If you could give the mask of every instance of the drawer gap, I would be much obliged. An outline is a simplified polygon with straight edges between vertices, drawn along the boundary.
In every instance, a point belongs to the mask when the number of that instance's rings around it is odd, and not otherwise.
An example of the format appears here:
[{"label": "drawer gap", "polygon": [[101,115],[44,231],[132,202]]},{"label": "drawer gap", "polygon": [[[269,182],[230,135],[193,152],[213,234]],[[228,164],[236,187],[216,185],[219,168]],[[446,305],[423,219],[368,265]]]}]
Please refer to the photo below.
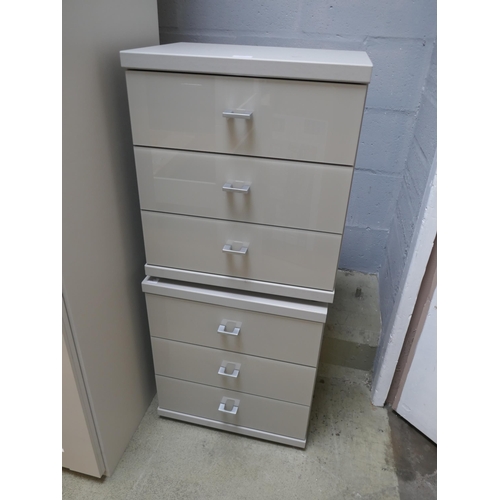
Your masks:
[{"label": "drawer gap", "polygon": [[268,160],[282,160],[299,164],[307,163],[311,163],[320,165],[331,166],[331,165],[353,169],[355,165],[349,164],[326,162],[318,161],[313,159],[301,160],[278,156],[273,157],[260,155],[248,155],[239,153],[219,151],[203,150],[199,150],[184,148],[153,146],[140,143],[133,143],[133,146],[155,150],[162,150],[183,151],[191,153],[195,153],[214,154],[228,156],[236,156],[246,158],[254,158]]}]

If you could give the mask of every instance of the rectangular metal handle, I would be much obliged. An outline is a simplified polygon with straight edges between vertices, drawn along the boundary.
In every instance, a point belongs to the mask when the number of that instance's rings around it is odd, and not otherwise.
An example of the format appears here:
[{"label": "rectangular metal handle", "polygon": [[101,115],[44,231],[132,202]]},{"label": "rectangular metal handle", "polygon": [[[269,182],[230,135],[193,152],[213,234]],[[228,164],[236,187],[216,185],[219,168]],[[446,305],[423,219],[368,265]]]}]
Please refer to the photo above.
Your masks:
[{"label": "rectangular metal handle", "polygon": [[245,184],[241,187],[234,187],[232,182],[228,182],[223,185],[222,190],[228,192],[234,192],[239,193],[248,194],[250,190],[250,186],[249,184]]},{"label": "rectangular metal handle", "polygon": [[227,110],[223,111],[222,116],[226,118],[239,118],[248,120],[252,118],[253,111],[243,110]]},{"label": "rectangular metal handle", "polygon": [[[237,412],[239,407],[240,401],[241,400],[236,399],[232,399],[225,397],[223,397],[219,405],[219,406],[218,410],[222,412],[231,414],[235,415]],[[231,410],[226,409],[226,403],[229,401],[233,401],[233,406]]]},{"label": "rectangular metal handle", "polygon": [[[224,360],[221,364],[221,365],[218,371],[218,374],[228,377],[237,378],[239,374],[241,368],[241,364],[239,363],[234,363],[227,361]],[[234,366],[232,373],[228,373],[226,370],[229,364]]]},{"label": "rectangular metal handle", "polygon": [[231,244],[225,244],[222,250],[224,252],[229,253],[242,255],[246,255],[248,251],[248,247],[243,246],[240,250],[233,250]]},{"label": "rectangular metal handle", "polygon": [[240,332],[240,328],[236,327],[234,328],[232,332],[230,332],[225,329],[225,325],[221,324],[220,324],[217,331],[219,333],[229,335],[238,336]]}]

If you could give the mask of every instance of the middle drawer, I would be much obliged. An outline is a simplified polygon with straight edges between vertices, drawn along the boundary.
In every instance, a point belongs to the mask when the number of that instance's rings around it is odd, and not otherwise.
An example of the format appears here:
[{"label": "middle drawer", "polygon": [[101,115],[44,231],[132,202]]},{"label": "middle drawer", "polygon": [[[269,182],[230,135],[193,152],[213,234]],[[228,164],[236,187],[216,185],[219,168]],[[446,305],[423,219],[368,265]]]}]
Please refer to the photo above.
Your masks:
[{"label": "middle drawer", "polygon": [[276,283],[326,290],[333,290],[341,242],[341,235],[261,225],[145,211],[141,211],[147,263],[152,265]]},{"label": "middle drawer", "polygon": [[222,388],[309,406],[311,402],[315,379],[316,368],[225,351],[174,341],[151,337],[155,370],[156,374]]},{"label": "middle drawer", "polygon": [[134,147],[141,208],[147,210],[263,224],[342,234],[347,210],[353,167],[215,154],[188,152],[154,148]]}]

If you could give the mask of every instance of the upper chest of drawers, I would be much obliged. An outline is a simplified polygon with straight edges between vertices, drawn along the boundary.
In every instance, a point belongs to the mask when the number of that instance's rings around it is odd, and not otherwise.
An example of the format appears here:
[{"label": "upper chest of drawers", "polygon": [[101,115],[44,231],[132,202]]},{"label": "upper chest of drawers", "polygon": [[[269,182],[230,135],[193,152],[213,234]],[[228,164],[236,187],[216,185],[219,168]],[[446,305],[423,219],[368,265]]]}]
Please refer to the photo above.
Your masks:
[{"label": "upper chest of drawers", "polygon": [[221,286],[216,277],[225,276],[222,286],[247,290],[247,283],[259,283],[258,293],[300,293],[292,296],[310,300],[309,290],[328,292],[328,302],[333,298],[335,271],[339,256],[366,96],[372,65],[364,52],[179,43],[121,52],[121,63],[125,68],[140,200],[148,265],[163,269],[170,274],[161,277],[198,282],[209,277],[207,284]]}]

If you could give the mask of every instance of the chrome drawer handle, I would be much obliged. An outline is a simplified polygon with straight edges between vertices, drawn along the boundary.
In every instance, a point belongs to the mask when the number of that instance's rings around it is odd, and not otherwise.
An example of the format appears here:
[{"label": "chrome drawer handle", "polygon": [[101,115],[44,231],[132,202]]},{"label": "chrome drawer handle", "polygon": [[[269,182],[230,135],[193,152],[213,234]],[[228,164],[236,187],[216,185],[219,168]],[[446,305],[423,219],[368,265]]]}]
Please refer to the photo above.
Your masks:
[{"label": "chrome drawer handle", "polygon": [[234,192],[239,193],[248,194],[250,190],[250,186],[249,184],[245,184],[241,187],[240,188],[236,187],[233,187],[232,183],[228,182],[223,185],[222,190],[228,192]]},{"label": "chrome drawer handle", "polygon": [[220,324],[218,328],[217,332],[223,334],[235,336],[238,336],[240,332],[240,328],[236,327],[234,328],[232,332],[228,331],[225,329],[225,325],[221,324]]},{"label": "chrome drawer handle", "polygon": [[[228,377],[237,378],[239,374],[241,366],[241,364],[239,363],[234,363],[226,361],[223,361],[218,371],[218,374]],[[226,370],[229,364],[234,366],[232,373],[227,373]]]},{"label": "chrome drawer handle", "polygon": [[222,116],[226,118],[241,118],[247,120],[251,119],[252,117],[253,111],[243,110],[227,110],[223,111]]},{"label": "chrome drawer handle", "polygon": [[246,255],[248,251],[248,247],[243,246],[240,250],[233,250],[232,248],[232,244],[225,244],[222,250],[224,252],[229,253],[242,255]]},{"label": "chrome drawer handle", "polygon": [[[222,412],[231,414],[236,415],[237,412],[239,407],[240,401],[241,400],[236,399],[232,399],[225,397],[223,397],[219,406],[218,410]],[[233,406],[231,410],[226,409],[226,403],[229,401],[233,401]]]}]

